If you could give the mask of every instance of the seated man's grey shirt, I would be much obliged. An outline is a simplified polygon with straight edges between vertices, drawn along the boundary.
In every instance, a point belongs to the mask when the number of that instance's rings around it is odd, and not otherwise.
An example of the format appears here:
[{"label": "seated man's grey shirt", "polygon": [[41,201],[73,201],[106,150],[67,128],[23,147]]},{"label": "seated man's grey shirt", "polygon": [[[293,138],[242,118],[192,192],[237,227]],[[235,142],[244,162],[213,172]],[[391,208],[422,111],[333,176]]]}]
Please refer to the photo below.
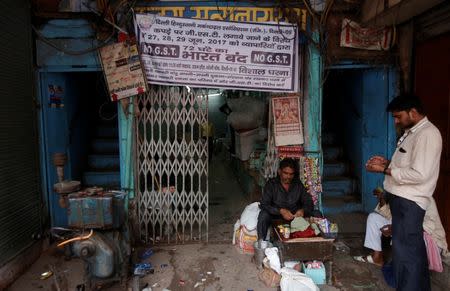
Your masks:
[{"label": "seated man's grey shirt", "polygon": [[288,191],[285,190],[282,185],[279,177],[270,179],[266,184],[262,196],[260,207],[261,209],[266,211],[273,215],[280,215],[280,209],[283,208],[290,210],[294,215],[297,210],[302,209],[304,210],[304,216],[308,217],[312,215],[314,208],[312,199],[309,193],[307,193],[301,181],[294,179],[290,185]]}]

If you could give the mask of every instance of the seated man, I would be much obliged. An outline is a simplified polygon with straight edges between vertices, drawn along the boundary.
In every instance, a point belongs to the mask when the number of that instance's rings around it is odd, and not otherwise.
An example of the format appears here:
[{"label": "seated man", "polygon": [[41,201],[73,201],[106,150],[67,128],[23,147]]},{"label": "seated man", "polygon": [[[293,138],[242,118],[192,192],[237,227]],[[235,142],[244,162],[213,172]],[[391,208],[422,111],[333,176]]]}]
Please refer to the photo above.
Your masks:
[{"label": "seated man", "polygon": [[261,210],[258,216],[257,231],[258,239],[266,239],[267,232],[272,223],[272,219],[282,219],[290,221],[297,217],[308,217],[312,215],[314,210],[312,198],[306,191],[298,176],[298,163],[292,159],[286,158],[281,161],[279,167],[278,176],[269,180],[265,185],[260,205]]},{"label": "seated man", "polygon": [[[384,262],[381,240],[382,235],[387,237],[391,237],[391,227],[392,219],[388,201],[390,199],[385,199],[382,189],[376,189],[373,194],[377,196],[379,201],[374,212],[370,213],[367,220],[364,246],[373,250],[372,254],[365,256],[361,256],[353,257],[358,261],[371,263],[377,265],[382,266]],[[448,255],[445,231],[442,225],[434,199],[431,196],[431,202],[426,211],[423,224],[424,231],[428,233],[441,251],[443,255]]]}]

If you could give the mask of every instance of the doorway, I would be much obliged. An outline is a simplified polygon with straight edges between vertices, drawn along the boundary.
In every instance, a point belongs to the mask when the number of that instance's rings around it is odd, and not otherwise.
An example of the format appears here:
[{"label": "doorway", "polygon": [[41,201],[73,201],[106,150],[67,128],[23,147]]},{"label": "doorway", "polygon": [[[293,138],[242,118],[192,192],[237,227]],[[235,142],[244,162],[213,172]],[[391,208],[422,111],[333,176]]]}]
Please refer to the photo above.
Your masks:
[{"label": "doorway", "polygon": [[64,179],[81,181],[83,186],[99,186],[111,189],[117,189],[120,185],[119,156],[117,120],[117,104],[110,102],[102,72],[42,72],[40,76],[40,97],[41,109],[40,116],[41,146],[43,170],[43,179],[48,194],[46,198],[49,206],[52,226],[67,226],[67,210],[58,205],[59,196],[53,189],[53,185],[59,180],[53,162],[53,153],[63,153],[68,157],[64,170]]},{"label": "doorway", "polygon": [[383,176],[365,172],[365,163],[370,156],[375,155],[390,156],[394,149],[395,139],[395,131],[390,118],[385,109],[390,100],[396,95],[396,72],[389,68],[359,67],[355,68],[347,68],[329,69],[324,88],[322,142],[324,156],[323,187],[322,201],[325,213],[332,214],[344,212],[371,211],[375,206],[377,202],[371,191],[378,186],[382,186]]}]

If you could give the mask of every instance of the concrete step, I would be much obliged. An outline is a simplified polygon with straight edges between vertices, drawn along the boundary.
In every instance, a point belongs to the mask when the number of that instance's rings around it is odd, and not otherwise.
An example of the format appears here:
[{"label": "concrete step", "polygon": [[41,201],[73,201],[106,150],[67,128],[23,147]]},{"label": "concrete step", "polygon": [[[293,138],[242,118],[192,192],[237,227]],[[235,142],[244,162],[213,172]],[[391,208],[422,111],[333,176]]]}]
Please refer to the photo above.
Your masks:
[{"label": "concrete step", "polygon": [[89,155],[88,158],[88,167],[91,169],[102,169],[100,170],[108,169],[113,170],[111,169],[118,170],[119,170],[120,164],[120,162],[119,155],[105,155],[98,154],[94,155]]},{"label": "concrete step", "polygon": [[330,193],[332,193],[336,194],[337,193],[344,195],[353,193],[355,189],[354,188],[354,183],[353,179],[346,177],[328,177],[323,180],[323,192],[324,196],[332,196],[334,195]]},{"label": "concrete step", "polygon": [[118,136],[118,130],[117,126],[113,126],[102,125],[98,126],[97,126],[95,130],[95,136],[99,138],[117,138]]},{"label": "concrete step", "polygon": [[350,195],[339,197],[322,197],[322,206],[323,214],[326,216],[330,215],[334,215],[342,213],[361,212],[363,211],[363,206],[361,202],[354,196]]},{"label": "concrete step", "polygon": [[332,146],[324,146],[323,148],[323,152],[324,160],[327,161],[334,161],[339,160],[342,156],[342,150],[340,147]]},{"label": "concrete step", "polygon": [[110,154],[114,154],[119,153],[119,144],[118,139],[97,138],[92,141],[92,149],[93,153]]},{"label": "concrete step", "polygon": [[116,188],[120,187],[120,172],[116,171],[112,171],[98,172],[91,171],[89,172],[84,172],[82,181],[85,186],[97,186],[109,188]]},{"label": "concrete step", "polygon": [[326,162],[324,165],[323,173],[323,177],[330,177],[343,176],[347,173],[348,169],[348,167],[346,163],[342,162]]}]

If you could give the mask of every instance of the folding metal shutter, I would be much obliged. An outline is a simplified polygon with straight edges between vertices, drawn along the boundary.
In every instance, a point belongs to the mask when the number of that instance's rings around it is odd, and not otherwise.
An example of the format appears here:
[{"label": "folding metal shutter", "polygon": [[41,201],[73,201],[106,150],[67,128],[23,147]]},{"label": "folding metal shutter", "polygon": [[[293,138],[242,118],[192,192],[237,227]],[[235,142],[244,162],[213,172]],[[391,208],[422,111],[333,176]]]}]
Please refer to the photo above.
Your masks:
[{"label": "folding metal shutter", "polygon": [[182,243],[195,240],[208,241],[208,142],[201,137],[201,126],[208,121],[208,100],[206,90],[196,89],[189,91],[184,87],[152,86],[149,92],[138,99],[138,104],[141,114],[136,120],[137,160],[137,194],[139,206],[139,221],[141,238],[147,243],[161,241]]},{"label": "folding metal shutter", "polygon": [[1,267],[33,243],[32,235],[41,231],[41,201],[39,169],[36,116],[33,98],[34,87],[33,82],[32,59],[31,21],[29,0],[1,0],[0,5],[0,98],[1,102],[0,109],[0,265]]}]

